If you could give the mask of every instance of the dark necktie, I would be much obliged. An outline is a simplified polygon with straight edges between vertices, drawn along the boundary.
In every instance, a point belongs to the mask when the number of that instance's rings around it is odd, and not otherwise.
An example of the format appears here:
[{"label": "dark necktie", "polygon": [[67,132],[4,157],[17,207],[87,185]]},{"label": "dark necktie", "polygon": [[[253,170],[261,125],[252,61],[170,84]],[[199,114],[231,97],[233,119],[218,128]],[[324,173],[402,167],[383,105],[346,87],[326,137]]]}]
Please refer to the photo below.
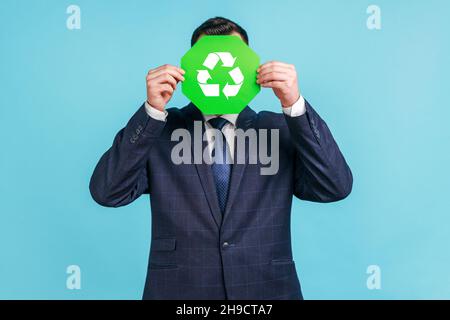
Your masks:
[{"label": "dark necktie", "polygon": [[[225,137],[222,132],[222,129],[229,121],[221,117],[217,117],[212,119],[208,121],[212,127],[218,130],[222,133],[222,139],[223,143],[214,143],[213,155],[215,151],[215,159],[218,159],[211,166],[214,177],[218,199],[219,205],[223,215],[225,210],[228,194],[231,170],[231,164],[226,163],[230,153],[228,145],[226,141]],[[221,152],[221,157],[216,153]]]}]

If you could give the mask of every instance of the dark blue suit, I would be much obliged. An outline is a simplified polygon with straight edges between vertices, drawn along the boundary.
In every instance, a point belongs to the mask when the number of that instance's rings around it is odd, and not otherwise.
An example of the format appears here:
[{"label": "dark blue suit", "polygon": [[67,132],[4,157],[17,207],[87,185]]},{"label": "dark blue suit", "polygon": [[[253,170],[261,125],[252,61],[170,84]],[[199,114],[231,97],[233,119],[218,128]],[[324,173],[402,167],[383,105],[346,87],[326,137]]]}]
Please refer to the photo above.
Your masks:
[{"label": "dark blue suit", "polygon": [[280,129],[280,165],[277,175],[260,175],[261,164],[233,164],[226,208],[223,216],[219,207],[211,167],[206,164],[188,164],[174,165],[171,159],[171,149],[178,141],[171,141],[171,134],[174,129],[185,128],[192,132],[194,120],[203,121],[200,111],[192,104],[180,109],[169,109],[167,122],[155,120],[148,116],[143,105],[117,135],[111,148],[102,156],[91,178],[90,189],[93,198],[102,206],[117,207],[127,205],[146,192],[150,194],[152,218],[152,236],[150,258],[143,299],[301,299],[302,295],[294,263],[292,259],[290,225],[291,207],[293,195],[301,199],[316,202],[331,202],[343,199],[352,191],[352,174],[327,126],[307,102],[305,114],[296,118],[270,112],[256,113],[247,106],[239,115],[236,126],[243,129]]}]

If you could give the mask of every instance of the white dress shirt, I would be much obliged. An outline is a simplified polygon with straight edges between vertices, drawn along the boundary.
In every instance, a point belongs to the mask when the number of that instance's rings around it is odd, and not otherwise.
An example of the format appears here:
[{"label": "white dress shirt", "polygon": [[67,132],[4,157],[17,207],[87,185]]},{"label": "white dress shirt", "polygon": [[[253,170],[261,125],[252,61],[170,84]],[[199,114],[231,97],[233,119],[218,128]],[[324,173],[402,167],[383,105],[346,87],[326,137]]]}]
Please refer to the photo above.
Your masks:
[{"label": "white dress shirt", "polygon": [[[225,114],[219,116],[229,121],[222,129],[222,133],[223,133],[228,144],[231,156],[234,155],[234,131],[236,127],[236,122],[239,114]],[[301,95],[300,98],[290,107],[283,107],[282,109],[284,114],[291,117],[295,117],[303,115],[306,111],[305,100]],[[148,115],[152,118],[156,120],[162,121],[166,121],[167,115],[167,110],[161,111],[153,107],[147,102],[145,102],[145,108]],[[205,132],[207,140],[207,145],[209,152],[210,156],[213,149],[214,137],[210,130],[206,130]],[[205,122],[205,128],[208,129],[212,129],[212,127],[208,121],[209,120],[217,117],[217,115],[203,115]]]}]

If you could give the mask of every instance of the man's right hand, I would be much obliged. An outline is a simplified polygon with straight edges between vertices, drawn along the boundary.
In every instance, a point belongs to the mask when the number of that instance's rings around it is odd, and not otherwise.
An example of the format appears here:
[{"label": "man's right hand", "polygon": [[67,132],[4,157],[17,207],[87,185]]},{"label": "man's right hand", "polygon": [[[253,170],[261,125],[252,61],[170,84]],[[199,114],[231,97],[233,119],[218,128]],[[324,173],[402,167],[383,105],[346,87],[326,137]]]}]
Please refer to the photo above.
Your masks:
[{"label": "man's right hand", "polygon": [[147,101],[150,106],[159,110],[160,111],[164,111],[165,107],[172,96],[174,92],[179,81],[184,81],[184,76],[185,71],[178,67],[166,64],[155,69],[150,70],[146,78],[147,82]]}]

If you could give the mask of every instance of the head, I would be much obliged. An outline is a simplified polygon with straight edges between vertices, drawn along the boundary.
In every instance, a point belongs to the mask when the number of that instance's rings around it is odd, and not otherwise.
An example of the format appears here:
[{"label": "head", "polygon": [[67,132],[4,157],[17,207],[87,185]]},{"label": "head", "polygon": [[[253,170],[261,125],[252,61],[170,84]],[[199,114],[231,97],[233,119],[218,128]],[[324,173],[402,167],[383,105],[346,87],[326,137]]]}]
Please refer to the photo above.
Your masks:
[{"label": "head", "polygon": [[244,42],[248,45],[249,44],[247,32],[240,26],[236,23],[228,19],[221,17],[214,17],[216,18],[211,18],[202,23],[194,32],[191,39],[191,46],[193,46],[202,36],[207,35],[233,35],[240,36]]}]

